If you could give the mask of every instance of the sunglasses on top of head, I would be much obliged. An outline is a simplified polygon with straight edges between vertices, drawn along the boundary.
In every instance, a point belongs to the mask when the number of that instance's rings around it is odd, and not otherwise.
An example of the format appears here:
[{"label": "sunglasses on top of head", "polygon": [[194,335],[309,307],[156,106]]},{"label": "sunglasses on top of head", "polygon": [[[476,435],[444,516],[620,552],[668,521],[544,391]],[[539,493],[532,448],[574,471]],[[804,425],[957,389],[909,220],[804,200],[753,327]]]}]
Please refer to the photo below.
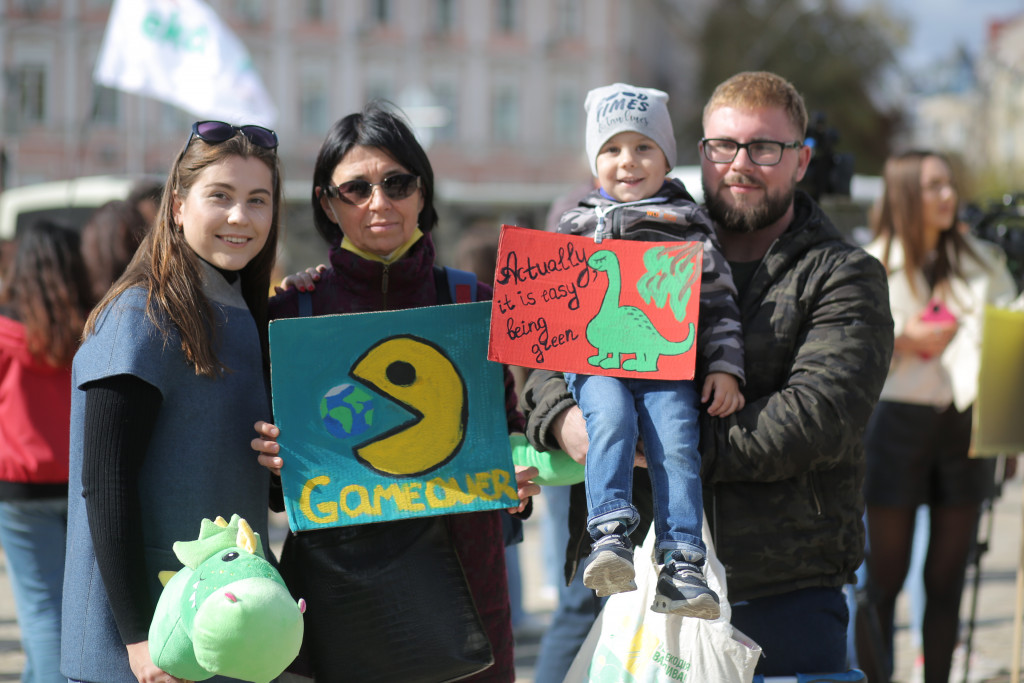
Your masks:
[{"label": "sunglasses on top of head", "polygon": [[405,199],[412,195],[420,186],[420,177],[415,175],[406,173],[401,173],[384,178],[380,183],[371,183],[365,180],[359,179],[348,181],[337,186],[326,185],[321,189],[329,197],[339,199],[346,203],[354,205],[360,204],[366,201],[371,197],[374,187],[380,187],[384,194],[388,199],[396,201]]},{"label": "sunglasses on top of head", "polygon": [[257,125],[246,125],[238,126],[218,121],[198,121],[192,124],[191,134],[185,148],[186,152],[194,136],[210,144],[218,144],[229,140],[239,133],[243,134],[253,145],[270,150],[275,150],[278,146],[278,137],[274,131]]}]

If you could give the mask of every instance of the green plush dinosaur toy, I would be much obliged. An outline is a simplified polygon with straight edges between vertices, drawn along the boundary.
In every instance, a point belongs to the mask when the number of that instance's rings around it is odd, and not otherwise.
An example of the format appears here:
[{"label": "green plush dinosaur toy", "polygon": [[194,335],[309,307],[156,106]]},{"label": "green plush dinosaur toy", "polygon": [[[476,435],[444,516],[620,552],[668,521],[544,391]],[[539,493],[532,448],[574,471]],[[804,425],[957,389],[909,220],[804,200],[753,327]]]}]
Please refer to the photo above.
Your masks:
[{"label": "green plush dinosaur toy", "polygon": [[149,646],[153,662],[167,673],[184,680],[199,681],[220,675],[256,683],[266,683],[279,676],[298,654],[303,634],[304,600],[294,601],[277,570],[265,558],[259,536],[241,516],[233,515],[229,523],[219,516],[215,521],[203,518],[198,540],[174,543],[172,550],[185,567],[177,572],[161,572],[164,585],[149,632]]}]

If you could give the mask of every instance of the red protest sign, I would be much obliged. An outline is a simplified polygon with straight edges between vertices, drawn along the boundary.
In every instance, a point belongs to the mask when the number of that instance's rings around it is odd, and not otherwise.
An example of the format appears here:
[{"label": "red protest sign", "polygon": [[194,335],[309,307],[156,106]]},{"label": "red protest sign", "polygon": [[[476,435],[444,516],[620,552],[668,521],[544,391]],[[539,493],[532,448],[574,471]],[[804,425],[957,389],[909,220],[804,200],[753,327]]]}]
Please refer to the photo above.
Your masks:
[{"label": "red protest sign", "polygon": [[692,379],[694,375],[702,248],[699,242],[644,242],[609,239],[596,243],[592,238],[551,233],[504,225],[500,236],[487,358],[507,364],[594,375],[668,379]]}]

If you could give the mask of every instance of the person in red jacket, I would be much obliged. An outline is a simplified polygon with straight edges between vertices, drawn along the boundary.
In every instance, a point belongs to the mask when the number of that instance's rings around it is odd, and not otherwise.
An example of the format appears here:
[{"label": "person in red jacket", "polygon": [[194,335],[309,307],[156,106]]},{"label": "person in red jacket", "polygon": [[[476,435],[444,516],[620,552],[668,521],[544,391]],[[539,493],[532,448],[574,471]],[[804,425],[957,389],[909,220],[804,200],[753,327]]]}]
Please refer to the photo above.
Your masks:
[{"label": "person in red jacket", "polygon": [[59,673],[62,587],[65,561],[71,372],[71,364],[89,308],[89,287],[77,232],[48,222],[36,222],[20,233],[15,254],[0,289],[0,441],[5,445],[0,451],[0,543],[4,548],[26,660],[23,682],[66,681]]}]

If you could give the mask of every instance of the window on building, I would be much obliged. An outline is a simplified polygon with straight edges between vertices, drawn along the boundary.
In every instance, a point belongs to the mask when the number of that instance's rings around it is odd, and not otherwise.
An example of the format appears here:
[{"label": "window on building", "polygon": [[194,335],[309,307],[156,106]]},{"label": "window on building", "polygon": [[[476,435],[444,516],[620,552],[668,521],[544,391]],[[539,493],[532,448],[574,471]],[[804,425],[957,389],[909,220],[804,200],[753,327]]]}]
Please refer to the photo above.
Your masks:
[{"label": "window on building", "polygon": [[371,0],[371,17],[374,22],[379,25],[387,25],[391,19],[391,4],[390,0]]},{"label": "window on building", "polygon": [[302,77],[299,96],[300,116],[300,127],[302,132],[319,135],[328,128],[328,111],[327,90],[325,80],[321,73],[305,73]]},{"label": "window on building", "polygon": [[101,85],[94,85],[92,95],[91,120],[96,123],[111,124],[117,124],[120,120],[120,99],[118,91]]},{"label": "window on building", "polygon": [[553,126],[552,132],[555,144],[567,146],[577,145],[582,138],[581,129],[584,114],[581,97],[577,89],[566,85],[556,93]]},{"label": "window on building", "polygon": [[37,14],[45,10],[51,9],[55,4],[54,0],[19,0],[17,5],[24,13],[31,15]]},{"label": "window on building", "polygon": [[558,34],[562,36],[579,36],[582,32],[582,10],[580,0],[557,0],[555,8],[555,24]]},{"label": "window on building", "polygon": [[455,0],[436,0],[436,8],[435,21],[437,33],[442,34],[448,34],[454,31],[456,20],[456,4]]},{"label": "window on building", "polygon": [[452,141],[456,139],[458,134],[458,96],[455,86],[448,84],[438,84],[433,89],[437,104],[441,108],[447,111],[447,118],[444,124],[435,129],[435,136],[438,141]]},{"label": "window on building", "polygon": [[497,0],[497,27],[500,32],[509,34],[518,31],[519,13],[519,8],[520,4],[519,0]]},{"label": "window on building", "polygon": [[315,23],[320,22],[326,19],[326,9],[324,0],[305,0],[305,17],[308,22]]},{"label": "window on building", "polygon": [[160,130],[170,136],[181,136],[182,140],[187,139],[187,135],[192,122],[194,122],[196,117],[181,109],[165,102],[160,108],[159,121]]},{"label": "window on building", "polygon": [[251,24],[258,24],[262,23],[265,17],[266,11],[264,0],[234,0],[235,13],[238,18]]},{"label": "window on building", "polygon": [[492,120],[493,124],[493,138],[495,142],[503,144],[514,144],[519,142],[519,99],[514,88],[507,86],[498,88],[495,94],[493,102]]},{"label": "window on building", "polygon": [[395,90],[390,81],[383,78],[368,80],[366,87],[366,94],[367,100],[381,99],[395,102]]},{"label": "window on building", "polygon": [[14,95],[17,116],[22,123],[45,123],[47,112],[46,89],[46,70],[43,64],[24,64],[15,68],[14,77]]}]

